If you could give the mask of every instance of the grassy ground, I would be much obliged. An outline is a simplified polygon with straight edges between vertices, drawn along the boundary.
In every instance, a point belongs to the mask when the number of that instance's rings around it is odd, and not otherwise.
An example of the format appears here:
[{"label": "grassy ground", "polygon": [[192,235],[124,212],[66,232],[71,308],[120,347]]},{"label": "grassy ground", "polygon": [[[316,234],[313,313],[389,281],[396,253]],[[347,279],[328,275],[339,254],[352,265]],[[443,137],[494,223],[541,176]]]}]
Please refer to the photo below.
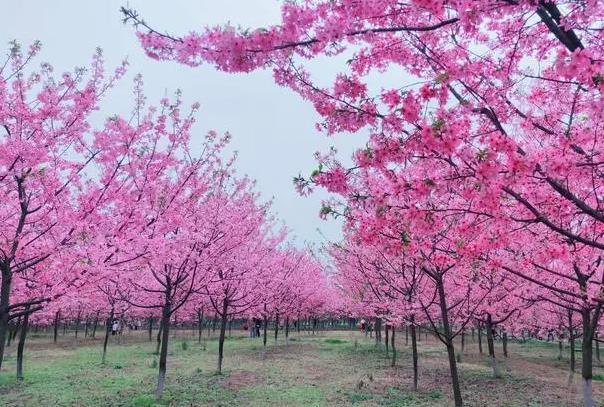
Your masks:
[{"label": "grassy ground", "polygon": [[[107,364],[100,365],[100,340],[62,338],[56,346],[46,336],[32,337],[26,349],[25,380],[17,383],[14,378],[14,346],[10,347],[5,366],[0,374],[0,406],[312,406],[451,406],[450,383],[444,347],[433,339],[420,341],[420,391],[411,391],[412,376],[410,350],[398,334],[399,359],[397,368],[391,368],[383,350],[375,347],[373,341],[356,332],[329,332],[311,336],[294,334],[289,346],[271,344],[263,358],[260,340],[239,335],[227,340],[224,375],[215,375],[217,344],[215,339],[208,340],[205,349],[186,333],[180,332],[179,336],[172,338],[168,364],[168,383],[163,399],[157,400],[152,396],[157,370],[157,356],[153,354],[154,344],[145,341],[144,333],[130,334],[119,343],[110,343]],[[505,373],[502,379],[494,379],[486,361],[476,351],[477,345],[470,340],[460,366],[465,404],[469,406],[580,406],[579,375],[569,387],[566,361],[556,361],[557,349],[555,345],[536,342],[510,345],[510,358],[502,362]],[[597,367],[594,387],[598,400],[604,400],[603,371]]]}]

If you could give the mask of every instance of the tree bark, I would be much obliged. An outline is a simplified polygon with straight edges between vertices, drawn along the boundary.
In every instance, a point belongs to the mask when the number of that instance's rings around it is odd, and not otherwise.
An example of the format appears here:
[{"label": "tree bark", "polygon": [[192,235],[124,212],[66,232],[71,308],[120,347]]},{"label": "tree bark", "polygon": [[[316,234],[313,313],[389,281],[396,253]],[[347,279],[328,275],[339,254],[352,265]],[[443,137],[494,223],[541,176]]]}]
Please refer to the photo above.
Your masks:
[{"label": "tree bark", "polygon": [[389,327],[387,323],[384,328],[385,334],[385,349],[387,356],[389,353]]},{"label": "tree bark", "polygon": [[437,274],[435,279],[439,296],[439,300],[441,312],[441,316],[443,327],[443,331],[448,355],[454,398],[455,407],[462,407],[463,403],[462,398],[459,379],[454,347],[452,330],[451,329],[448,314],[448,308],[446,300],[443,277],[441,274]]},{"label": "tree bark", "polygon": [[265,316],[263,318],[263,349],[262,358],[264,359],[266,354],[267,336],[267,325],[268,323],[266,313]]},{"label": "tree bark", "polygon": [[96,336],[96,332],[98,325],[99,315],[100,311],[97,311],[94,322],[93,327],[92,335],[91,335],[94,339]]},{"label": "tree bark", "polygon": [[482,339],[482,328],[479,324],[478,329],[478,342],[479,354],[481,355],[483,354]]},{"label": "tree bark", "polygon": [[583,327],[582,344],[582,377],[583,403],[584,407],[595,407],[596,405],[593,396],[592,382],[593,378],[593,338],[591,310],[585,308],[582,312],[582,323]]},{"label": "tree bark", "polygon": [[171,312],[171,304],[167,301],[162,308],[162,334],[160,351],[159,358],[159,363],[158,380],[155,394],[158,399],[162,394],[165,387],[165,383],[167,366],[167,359],[169,335]]},{"label": "tree bark", "polygon": [[60,318],[60,311],[55,312],[54,327],[53,342],[56,343],[57,343],[58,333],[58,329]]},{"label": "tree bark", "polygon": [[502,377],[498,362],[496,358],[495,352],[494,341],[494,327],[493,327],[491,314],[487,314],[486,324],[487,336],[487,341],[489,356],[491,364],[493,371],[493,376],[496,378],[500,378]]},{"label": "tree bark", "polygon": [[396,326],[394,325],[392,325],[391,340],[392,358],[391,367],[394,367],[396,364],[396,356],[397,358],[395,341]]},{"label": "tree bark", "polygon": [[228,316],[227,312],[228,310],[228,301],[225,297],[223,300],[222,309],[220,329],[219,342],[218,365],[218,369],[217,371],[220,375],[222,372],[223,354],[226,329],[227,322]]},{"label": "tree bark", "polygon": [[509,357],[508,356],[508,339],[507,332],[505,331],[503,331],[502,335],[502,339],[503,353],[505,358]]},{"label": "tree bark", "polygon": [[106,363],[106,359],[107,349],[111,327],[114,316],[114,309],[112,308],[110,312],[109,316],[106,321],[105,334],[103,345],[102,361],[102,365]]},{"label": "tree bark", "polygon": [[411,324],[410,328],[411,334],[412,358],[413,368],[413,390],[417,392],[418,386],[418,360],[417,337],[416,326],[414,322],[414,318],[412,315],[411,320]]},{"label": "tree bark", "polygon": [[286,347],[288,346],[289,342],[289,317],[286,317],[285,326],[285,339]]},{"label": "tree bark", "polygon": [[77,340],[80,325],[81,321],[81,312],[78,312],[75,324],[75,337]]},{"label": "tree bark", "polygon": [[275,345],[276,347],[278,339],[279,323],[279,312],[276,313],[274,332],[274,337]]},{"label": "tree bark", "polygon": [[2,270],[0,289],[0,370],[2,366],[4,353],[5,351],[6,337],[8,333],[9,325],[9,312],[10,298],[12,273],[8,264]]},{"label": "tree bark", "polygon": [[572,310],[568,310],[569,335],[569,345],[570,350],[569,367],[571,376],[569,377],[569,381],[571,380],[576,368],[575,345],[575,337],[573,328],[572,317]]},{"label": "tree bark", "polygon": [[25,305],[25,313],[21,324],[20,335],[18,344],[17,355],[17,369],[16,374],[17,380],[23,380],[23,355],[26,337],[28,326],[30,305]]},{"label": "tree bark", "polygon": [[160,324],[158,332],[156,338],[156,347],[155,354],[159,356],[161,344],[162,340],[163,326],[163,319],[160,319]]},{"label": "tree bark", "polygon": [[198,310],[198,343],[201,343],[202,341],[203,323],[203,319],[204,315],[203,310]]}]

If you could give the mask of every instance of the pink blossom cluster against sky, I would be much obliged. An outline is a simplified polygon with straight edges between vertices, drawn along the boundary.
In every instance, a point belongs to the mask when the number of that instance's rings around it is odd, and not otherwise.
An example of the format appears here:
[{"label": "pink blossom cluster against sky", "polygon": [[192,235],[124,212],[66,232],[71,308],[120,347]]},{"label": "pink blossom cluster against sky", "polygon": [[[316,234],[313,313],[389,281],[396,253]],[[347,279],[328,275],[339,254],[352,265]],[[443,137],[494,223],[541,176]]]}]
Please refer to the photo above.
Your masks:
[{"label": "pink blossom cluster against sky", "polygon": [[[126,57],[129,63],[128,75],[103,101],[102,114],[120,113],[126,115],[132,107],[131,79],[139,72],[144,74],[145,93],[150,101],[158,100],[165,94],[183,88],[183,98],[189,105],[198,100],[201,105],[199,119],[193,130],[192,148],[200,147],[207,130],[228,131],[233,135],[232,148],[239,150],[238,171],[258,180],[258,188],[266,199],[274,197],[274,210],[296,236],[299,244],[305,241],[323,242],[322,234],[330,240],[338,240],[340,233],[340,221],[321,222],[318,216],[324,192],[320,191],[302,200],[293,186],[292,178],[300,172],[306,176],[315,168],[314,152],[335,145],[343,156],[348,157],[355,147],[364,142],[357,136],[339,135],[328,139],[318,134],[314,125],[319,119],[313,108],[291,92],[276,86],[269,71],[254,72],[249,76],[230,75],[206,66],[193,70],[175,63],[158,63],[146,57],[130,27],[122,25],[119,8],[127,3],[122,0],[113,0],[83,3],[75,0],[57,2],[35,1],[7,1],[3,6],[4,21],[0,28],[0,41],[8,51],[8,41],[16,40],[25,46],[36,40],[43,41],[39,60],[51,61],[57,73],[88,64],[97,46],[103,49],[108,68],[116,66]],[[127,4],[139,11],[149,23],[155,21],[164,29],[180,34],[183,28],[228,23],[249,27],[265,26],[279,21],[279,2],[274,0],[172,1],[131,1]],[[316,75],[327,82],[342,68],[337,64],[316,64]]]}]

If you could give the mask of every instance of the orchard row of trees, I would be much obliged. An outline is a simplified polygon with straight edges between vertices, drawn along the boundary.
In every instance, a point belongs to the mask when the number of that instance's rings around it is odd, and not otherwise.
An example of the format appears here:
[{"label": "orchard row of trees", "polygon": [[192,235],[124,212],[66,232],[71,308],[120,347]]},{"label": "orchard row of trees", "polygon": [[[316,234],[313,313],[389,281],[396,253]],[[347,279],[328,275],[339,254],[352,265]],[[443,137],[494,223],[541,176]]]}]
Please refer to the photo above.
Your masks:
[{"label": "orchard row of trees", "polygon": [[270,214],[270,203],[262,203],[252,180],[234,172],[235,156],[225,154],[231,136],[209,133],[199,150],[190,147],[191,130],[198,104],[186,109],[178,93],[173,99],[163,98],[157,106],[147,106],[140,75],[134,81],[134,108],[127,116],[111,116],[96,126],[94,117],[104,96],[125,73],[126,64],[109,73],[103,66],[103,56],[99,50],[88,68],[56,76],[48,63],[37,69],[33,64],[40,47],[37,43],[24,51],[14,43],[6,60],[0,66],[0,283],[0,367],[6,344],[20,327],[17,378],[23,378],[23,353],[28,324],[54,326],[56,341],[58,323],[68,317],[79,327],[83,319],[93,320],[93,333],[102,325],[105,331],[102,359],[104,363],[112,322],[119,317],[154,319],[160,324],[157,396],[161,395],[166,379],[169,332],[176,315],[182,320],[217,318],[220,325],[218,372],[222,367],[226,321],[249,317],[293,320],[323,313],[332,294],[322,266],[309,250],[299,250],[287,242],[287,233]]},{"label": "orchard row of trees", "polygon": [[[603,239],[604,230],[602,152],[604,69],[604,3],[595,1],[517,0],[466,1],[462,0],[361,1],[355,0],[284,2],[279,25],[249,30],[219,25],[181,36],[153,28],[133,10],[123,9],[125,20],[134,24],[142,46],[152,59],[176,61],[191,66],[210,64],[226,72],[247,72],[259,69],[272,69],[276,83],[294,91],[314,106],[322,121],[316,127],[327,134],[346,133],[367,135],[365,145],[349,161],[333,151],[318,157],[319,167],[309,176],[294,179],[301,192],[319,185],[333,194],[320,213],[344,218],[344,240],[330,248],[337,270],[337,282],[346,293],[350,313],[376,316],[391,324],[428,324],[447,348],[455,406],[463,405],[453,340],[478,320],[486,328],[494,371],[498,370],[492,347],[493,326],[515,335],[524,330],[554,330],[560,338],[582,338],[581,374],[585,406],[595,406],[592,394],[592,344],[597,341],[604,298]],[[319,65],[327,60],[343,67],[330,85],[317,82],[307,62],[316,59]]]}]

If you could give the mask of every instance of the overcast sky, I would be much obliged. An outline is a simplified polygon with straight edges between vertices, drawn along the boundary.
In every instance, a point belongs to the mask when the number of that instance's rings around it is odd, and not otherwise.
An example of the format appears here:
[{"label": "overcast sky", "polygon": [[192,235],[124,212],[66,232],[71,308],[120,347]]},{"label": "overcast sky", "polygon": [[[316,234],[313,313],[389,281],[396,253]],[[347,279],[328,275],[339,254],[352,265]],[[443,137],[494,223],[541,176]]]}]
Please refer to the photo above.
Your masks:
[{"label": "overcast sky", "polygon": [[[119,7],[126,4],[126,0],[83,1],[79,0],[34,1],[0,0],[4,16],[0,29],[0,42],[8,51],[8,41],[15,39],[25,46],[36,40],[42,40],[43,48],[37,62],[48,61],[60,72],[87,65],[96,48],[102,47],[109,69],[125,58],[130,62],[129,74],[102,104],[103,115],[128,114],[132,108],[132,78],[137,73],[143,73],[148,102],[156,104],[166,92],[182,89],[186,103],[199,101],[202,107],[193,133],[193,146],[199,146],[207,130],[228,131],[233,135],[232,147],[239,152],[238,171],[257,180],[258,189],[266,200],[274,198],[274,210],[297,238],[297,243],[325,241],[322,235],[333,241],[339,238],[339,223],[333,220],[321,221],[318,217],[321,200],[326,196],[318,192],[307,198],[298,196],[293,187],[292,178],[300,172],[307,176],[315,166],[312,154],[318,150],[325,151],[332,145],[336,146],[344,157],[349,157],[355,146],[362,145],[364,141],[361,136],[345,135],[329,138],[313,130],[318,117],[310,105],[288,89],[280,88],[273,82],[270,70],[241,75],[220,73],[208,66],[191,68],[173,63],[153,61],[145,56],[136,40],[133,28],[122,23]],[[279,0],[170,0],[131,0],[127,3],[158,29],[180,34],[209,25],[229,23],[246,27],[263,27],[279,21]],[[319,80],[328,81],[341,67],[332,61],[315,66],[314,70]]]}]

